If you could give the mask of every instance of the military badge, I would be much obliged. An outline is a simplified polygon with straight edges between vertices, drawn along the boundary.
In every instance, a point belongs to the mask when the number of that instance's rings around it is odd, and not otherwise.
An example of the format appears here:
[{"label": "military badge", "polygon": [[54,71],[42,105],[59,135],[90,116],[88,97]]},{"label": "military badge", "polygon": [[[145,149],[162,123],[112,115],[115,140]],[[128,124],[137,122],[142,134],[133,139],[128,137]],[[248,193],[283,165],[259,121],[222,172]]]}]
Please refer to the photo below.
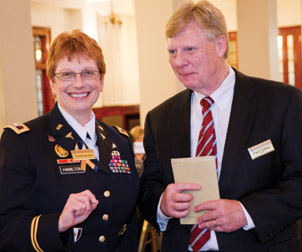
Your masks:
[{"label": "military badge", "polygon": [[106,138],[106,137],[101,133],[100,134],[104,141]]},{"label": "military badge", "polygon": [[58,130],[59,130],[64,126],[62,124],[58,124],[56,128]]},{"label": "military badge", "polygon": [[[84,171],[86,171],[86,164],[88,164],[92,170],[96,171],[98,170],[97,164],[96,166],[90,159],[96,159],[96,158],[92,149],[87,149],[85,144],[83,143],[78,142],[75,146],[75,150],[72,150],[71,153],[74,160],[80,160],[81,162],[81,169]],[[81,149],[79,146],[79,145],[83,147]]]},{"label": "military badge", "polygon": [[63,157],[67,157],[68,155],[68,151],[59,145],[57,143],[55,146],[55,152],[56,152],[58,156]]},{"label": "military badge", "polygon": [[125,173],[130,174],[132,173],[128,164],[127,160],[121,160],[120,157],[120,153],[117,151],[112,151],[111,156],[112,154],[112,159],[110,161],[109,165],[109,169],[110,169],[112,173]]},{"label": "military badge", "polygon": [[72,137],[72,132],[69,132],[65,137],[65,138],[69,138],[74,139],[73,135]]},{"label": "military badge", "polygon": [[128,137],[129,137],[129,135],[126,130],[123,129],[117,126],[114,126],[120,133]]},{"label": "military badge", "polygon": [[55,138],[53,136],[49,135],[48,136],[48,140],[51,142],[55,142]]},{"label": "military badge", "polygon": [[58,159],[57,162],[59,164],[69,164],[76,163],[80,163],[80,160],[76,160],[71,158],[67,159]]},{"label": "military badge", "polygon": [[13,130],[14,131],[16,132],[14,133],[20,134],[22,133],[30,130],[25,124],[21,123],[14,123],[12,124],[7,126],[4,128],[9,128]]},{"label": "military badge", "polygon": [[74,227],[73,230],[74,238],[74,242],[77,242],[81,237],[83,228],[82,230],[82,228],[78,228]]}]

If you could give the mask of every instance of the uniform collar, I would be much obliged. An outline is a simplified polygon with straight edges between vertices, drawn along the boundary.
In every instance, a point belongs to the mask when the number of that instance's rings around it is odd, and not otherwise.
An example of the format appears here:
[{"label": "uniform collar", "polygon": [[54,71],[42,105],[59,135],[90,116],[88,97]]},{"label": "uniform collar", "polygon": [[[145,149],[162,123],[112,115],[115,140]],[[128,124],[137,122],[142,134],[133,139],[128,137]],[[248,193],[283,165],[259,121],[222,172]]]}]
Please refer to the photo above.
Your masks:
[{"label": "uniform collar", "polygon": [[87,133],[88,133],[93,143],[95,144],[97,140],[97,137],[95,127],[95,116],[93,112],[91,112],[90,120],[89,121],[86,125],[82,126],[76,119],[69,114],[58,104],[58,108],[62,115],[69,125],[73,128],[84,142],[87,135]]}]

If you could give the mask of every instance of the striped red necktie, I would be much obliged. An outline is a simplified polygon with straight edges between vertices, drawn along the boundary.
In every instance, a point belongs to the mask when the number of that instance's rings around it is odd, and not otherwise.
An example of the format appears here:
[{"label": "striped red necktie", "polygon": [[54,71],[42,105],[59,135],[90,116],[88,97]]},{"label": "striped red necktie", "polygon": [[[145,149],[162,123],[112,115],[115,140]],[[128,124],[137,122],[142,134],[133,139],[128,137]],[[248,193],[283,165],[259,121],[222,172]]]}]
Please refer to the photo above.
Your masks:
[{"label": "striped red necktie", "polygon": [[[200,102],[202,107],[203,121],[201,127],[200,133],[199,134],[196,152],[196,156],[215,156],[216,160],[216,168],[217,166],[217,154],[216,139],[215,132],[214,123],[211,110],[211,106],[215,103],[211,97],[204,97]],[[201,229],[195,224],[192,228],[191,232],[190,241],[190,245],[194,252],[198,252],[210,238],[210,230],[206,229]]]}]

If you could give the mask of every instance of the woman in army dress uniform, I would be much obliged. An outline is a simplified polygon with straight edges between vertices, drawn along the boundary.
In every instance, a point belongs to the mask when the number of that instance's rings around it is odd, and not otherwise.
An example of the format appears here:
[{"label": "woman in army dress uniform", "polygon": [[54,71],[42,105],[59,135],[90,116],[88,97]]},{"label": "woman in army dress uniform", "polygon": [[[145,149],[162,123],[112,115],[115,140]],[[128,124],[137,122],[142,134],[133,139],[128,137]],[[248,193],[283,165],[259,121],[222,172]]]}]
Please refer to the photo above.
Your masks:
[{"label": "woman in army dress uniform", "polygon": [[132,148],[126,132],[109,126],[95,119],[92,108],[103,89],[105,66],[102,50],[94,40],[78,30],[69,33],[62,33],[52,43],[47,64],[47,71],[52,91],[57,101],[51,112],[25,123],[15,123],[5,128],[0,143],[0,251],[97,251],[132,252],[136,251],[137,239],[135,208],[139,184],[139,180],[134,163]]}]

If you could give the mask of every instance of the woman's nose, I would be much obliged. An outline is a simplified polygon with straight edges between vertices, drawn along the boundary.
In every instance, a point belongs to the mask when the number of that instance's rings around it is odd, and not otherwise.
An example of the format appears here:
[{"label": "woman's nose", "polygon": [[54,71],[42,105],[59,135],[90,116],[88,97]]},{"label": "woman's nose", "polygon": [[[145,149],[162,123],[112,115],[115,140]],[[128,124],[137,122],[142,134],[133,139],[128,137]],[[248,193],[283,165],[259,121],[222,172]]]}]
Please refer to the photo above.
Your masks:
[{"label": "woman's nose", "polygon": [[73,82],[73,87],[75,87],[80,88],[85,86],[86,85],[84,80],[82,78],[80,74],[77,74],[75,80]]}]

